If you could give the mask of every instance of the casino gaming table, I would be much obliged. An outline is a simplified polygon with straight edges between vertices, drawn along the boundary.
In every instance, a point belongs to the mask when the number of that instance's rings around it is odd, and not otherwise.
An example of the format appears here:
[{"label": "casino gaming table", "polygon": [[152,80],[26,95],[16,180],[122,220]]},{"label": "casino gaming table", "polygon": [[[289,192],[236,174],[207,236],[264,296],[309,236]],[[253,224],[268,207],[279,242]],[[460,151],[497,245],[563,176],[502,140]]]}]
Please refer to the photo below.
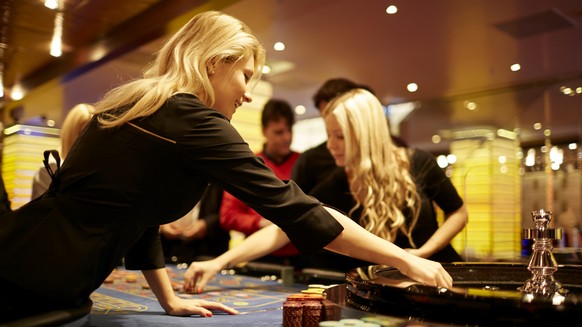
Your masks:
[{"label": "casino gaming table", "polygon": [[[223,271],[212,280],[203,294],[186,294],[180,290],[186,265],[169,265],[167,269],[178,296],[185,298],[196,298],[220,302],[237,309],[241,314],[231,315],[217,311],[211,319],[197,316],[177,317],[166,314],[147,285],[141,272],[117,268],[105,283],[91,295],[93,304],[88,315],[82,311],[71,313],[78,317],[72,322],[61,312],[47,318],[63,318],[59,326],[71,327],[160,326],[288,326],[289,298],[302,294],[316,284],[325,286],[324,301],[334,305],[333,319],[321,319],[333,327],[333,320],[347,319],[370,323],[374,326],[432,326],[467,326],[494,325],[503,321],[512,325],[531,325],[531,318],[540,313],[533,323],[547,316],[550,325],[570,321],[582,311],[582,286],[579,281],[582,266],[561,265],[556,276],[570,292],[563,303],[547,305],[536,300],[530,303],[519,300],[516,285],[521,285],[529,272],[522,263],[463,263],[443,265],[454,276],[455,284],[451,291],[414,284],[407,286],[403,284],[401,278],[407,279],[393,268],[382,266],[363,267],[343,273],[307,269],[293,273],[293,280],[285,279],[283,267],[250,263],[245,266]],[[25,324],[8,326],[46,326],[48,320],[45,316],[43,321],[30,321]],[[576,319],[578,326],[582,326],[582,322]]]}]

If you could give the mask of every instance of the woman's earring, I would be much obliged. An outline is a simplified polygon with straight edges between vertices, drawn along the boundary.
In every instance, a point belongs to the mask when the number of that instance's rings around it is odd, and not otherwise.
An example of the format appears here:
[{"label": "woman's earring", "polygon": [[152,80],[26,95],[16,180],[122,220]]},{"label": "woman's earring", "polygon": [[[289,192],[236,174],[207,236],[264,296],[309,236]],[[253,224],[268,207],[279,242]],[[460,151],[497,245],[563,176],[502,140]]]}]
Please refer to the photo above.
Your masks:
[{"label": "woman's earring", "polygon": [[215,73],[215,71],[213,70],[211,71],[210,71],[209,75],[214,75]]}]

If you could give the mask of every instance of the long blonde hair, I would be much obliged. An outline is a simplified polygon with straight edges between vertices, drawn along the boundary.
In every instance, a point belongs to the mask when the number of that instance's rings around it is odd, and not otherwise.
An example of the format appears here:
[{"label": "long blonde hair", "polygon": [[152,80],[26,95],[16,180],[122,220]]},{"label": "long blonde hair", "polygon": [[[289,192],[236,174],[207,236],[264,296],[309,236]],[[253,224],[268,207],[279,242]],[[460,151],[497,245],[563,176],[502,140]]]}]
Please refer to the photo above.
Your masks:
[{"label": "long blonde hair", "polygon": [[[364,228],[378,236],[391,241],[395,240],[398,230],[402,231],[408,238],[412,246],[416,248],[411,235],[419,215],[420,198],[410,172],[410,161],[406,149],[395,146],[391,139],[386,117],[382,105],[374,95],[363,89],[354,89],[332,100],[323,111],[323,118],[332,113],[337,120],[342,130],[345,144],[345,167],[349,177],[350,190],[356,200],[356,206],[350,211],[351,215],[357,208],[362,207],[360,223]],[[406,225],[406,218],[403,212],[406,208],[412,216],[410,223]]]},{"label": "long blonde hair", "polygon": [[251,83],[255,84],[260,78],[265,59],[265,50],[246,24],[233,17],[217,11],[208,11],[196,15],[166,42],[144,74],[143,78],[128,83],[112,90],[99,102],[95,104],[95,114],[108,113],[98,117],[99,122],[106,127],[118,126],[133,119],[150,115],[157,111],[168,98],[177,93],[188,93],[196,95],[204,104],[211,107],[215,101],[215,95],[209,80],[209,72],[215,64],[230,63],[243,59],[254,58],[255,73],[252,78]]},{"label": "long blonde hair", "polygon": [[76,140],[91,118],[92,114],[93,106],[85,103],[81,103],[73,107],[67,114],[60,131],[61,145],[61,154],[63,158],[65,158]]}]

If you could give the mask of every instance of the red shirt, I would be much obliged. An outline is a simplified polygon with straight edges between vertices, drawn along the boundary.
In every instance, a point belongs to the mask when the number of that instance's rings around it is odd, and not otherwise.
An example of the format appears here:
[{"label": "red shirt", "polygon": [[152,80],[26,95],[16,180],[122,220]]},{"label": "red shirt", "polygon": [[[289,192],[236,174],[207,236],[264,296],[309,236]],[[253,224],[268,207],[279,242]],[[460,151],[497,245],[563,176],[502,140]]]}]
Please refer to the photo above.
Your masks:
[{"label": "red shirt", "polygon": [[[260,229],[259,224],[262,218],[256,211],[249,207],[244,203],[225,191],[220,209],[220,225],[226,230],[236,230],[248,236]],[[267,166],[274,172],[276,176],[282,180],[289,180],[291,177],[291,171],[300,153],[292,151],[288,157],[283,162],[278,164],[272,161],[262,152],[256,154],[262,158]],[[275,251],[270,255],[277,256],[288,256],[299,255],[298,251],[292,243],[290,243],[280,249]]]}]

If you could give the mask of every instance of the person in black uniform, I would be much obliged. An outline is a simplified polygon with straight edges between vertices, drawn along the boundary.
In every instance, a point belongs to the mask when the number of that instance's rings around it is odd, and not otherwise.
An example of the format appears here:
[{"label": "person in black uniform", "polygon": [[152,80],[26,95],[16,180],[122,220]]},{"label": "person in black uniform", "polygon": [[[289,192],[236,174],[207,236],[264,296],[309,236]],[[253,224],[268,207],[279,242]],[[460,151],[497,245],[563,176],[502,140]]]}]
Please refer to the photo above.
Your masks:
[{"label": "person in black uniform", "polygon": [[246,25],[233,17],[214,11],[199,13],[165,43],[143,77],[113,89],[95,106],[94,116],[70,151],[62,167],[52,172],[53,180],[47,192],[11,213],[5,214],[0,221],[0,318],[8,320],[63,308],[86,307],[92,292],[98,288],[123,258],[127,269],[141,270],[163,309],[170,315],[189,315],[212,316],[211,309],[237,314],[236,310],[220,303],[197,299],[182,299],[175,294],[166,270],[160,243],[159,226],[180,218],[193,208],[211,182],[234,195],[281,228],[300,251],[308,254],[324,248],[372,262],[391,265],[415,280],[432,286],[452,287],[452,279],[440,263],[420,258],[366,231],[347,217],[305,194],[294,182],[282,181],[256,156],[230,122],[233,114],[243,103],[253,101],[250,92],[259,78],[265,59],[265,51]]},{"label": "person in black uniform", "polygon": [[[324,180],[327,176],[338,168],[334,160],[326,146],[326,140],[324,142],[303,152],[297,160],[293,168],[291,179],[297,183],[305,193],[309,193],[318,183]],[[326,81],[316,92],[313,97],[313,101],[315,106],[321,113],[325,107],[332,99],[341,94],[350,90],[357,88],[358,84],[350,80],[343,78],[333,78]]]},{"label": "person in black uniform", "polygon": [[[421,149],[407,147],[395,142],[384,122],[385,118],[382,105],[373,94],[363,89],[354,89],[331,101],[322,114],[325,120],[328,137],[327,146],[337,165],[343,169],[333,171],[327,179],[316,186],[310,194],[323,202],[349,214],[352,219],[370,231],[421,257],[441,262],[451,262],[464,261],[449,242],[466,226],[468,216],[464,203],[451,181],[437,164],[433,155]],[[314,267],[343,271],[370,264],[324,250],[312,260]],[[445,222],[439,227],[435,205],[442,209],[445,215]]]}]

